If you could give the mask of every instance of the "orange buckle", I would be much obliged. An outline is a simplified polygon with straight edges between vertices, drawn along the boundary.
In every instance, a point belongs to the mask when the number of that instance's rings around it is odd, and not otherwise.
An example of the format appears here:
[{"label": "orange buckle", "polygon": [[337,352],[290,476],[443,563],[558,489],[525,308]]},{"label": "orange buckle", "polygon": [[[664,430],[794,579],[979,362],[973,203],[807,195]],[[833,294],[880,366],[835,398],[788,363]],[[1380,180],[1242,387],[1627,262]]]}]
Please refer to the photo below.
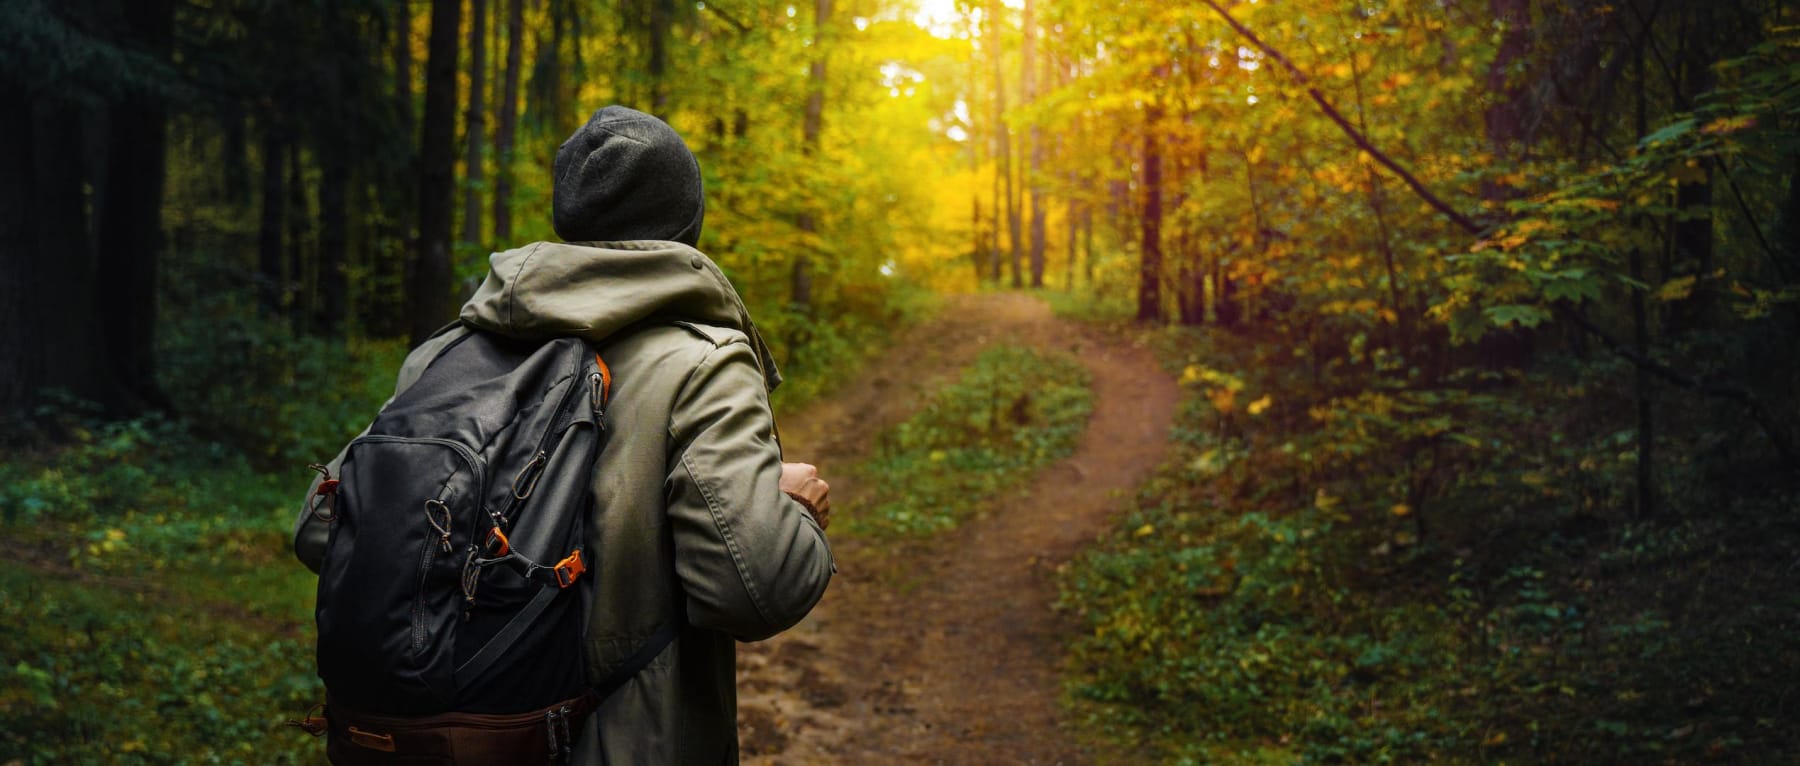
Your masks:
[{"label": "orange buckle", "polygon": [[488,558],[499,558],[507,555],[510,551],[510,541],[498,526],[490,528],[485,544],[485,552]]},{"label": "orange buckle", "polygon": [[569,588],[586,569],[579,549],[576,549],[567,557],[556,564],[553,569],[557,581],[560,588]]},{"label": "orange buckle", "polygon": [[336,479],[327,479],[320,482],[315,492],[318,495],[328,495],[335,494],[340,484],[340,480]]}]

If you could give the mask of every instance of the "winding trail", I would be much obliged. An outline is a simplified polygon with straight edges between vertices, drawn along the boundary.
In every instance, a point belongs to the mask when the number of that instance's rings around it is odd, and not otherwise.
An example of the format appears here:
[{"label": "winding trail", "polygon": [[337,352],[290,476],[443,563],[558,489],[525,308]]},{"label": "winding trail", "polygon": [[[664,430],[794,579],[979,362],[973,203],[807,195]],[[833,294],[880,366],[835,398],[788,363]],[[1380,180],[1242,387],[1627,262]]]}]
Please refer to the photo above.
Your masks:
[{"label": "winding trail", "polygon": [[862,491],[850,468],[866,456],[876,434],[902,420],[934,389],[950,381],[985,348],[996,343],[1075,352],[1091,372],[1096,407],[1074,455],[1041,471],[1021,492],[997,501],[990,512],[923,543],[879,545],[859,540],[833,540],[840,569],[821,605],[795,630],[740,651],[740,739],[747,763],[1076,763],[1119,759],[1081,750],[1062,721],[1059,665],[1073,624],[1051,609],[1056,595],[1053,573],[1105,528],[1109,517],[1163,459],[1178,389],[1149,352],[1092,327],[1054,318],[1041,300],[1017,293],[951,297],[936,319],[912,329],[835,397],[781,419],[787,459],[815,462],[830,482],[838,515],[855,515]]}]

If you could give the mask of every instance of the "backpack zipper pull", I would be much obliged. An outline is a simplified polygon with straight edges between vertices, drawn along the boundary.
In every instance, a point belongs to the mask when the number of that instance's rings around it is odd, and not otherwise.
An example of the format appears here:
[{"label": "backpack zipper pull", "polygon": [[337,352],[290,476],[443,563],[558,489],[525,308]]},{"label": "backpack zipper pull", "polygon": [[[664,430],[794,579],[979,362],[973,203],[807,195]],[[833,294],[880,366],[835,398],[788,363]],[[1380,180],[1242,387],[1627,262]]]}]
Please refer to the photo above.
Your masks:
[{"label": "backpack zipper pull", "polygon": [[[451,540],[451,527],[453,520],[450,510],[444,502],[439,499],[433,498],[425,502],[426,516],[433,529],[439,533],[441,550],[446,553],[452,552]],[[443,519],[441,523],[433,512],[434,507],[441,511]]]}]

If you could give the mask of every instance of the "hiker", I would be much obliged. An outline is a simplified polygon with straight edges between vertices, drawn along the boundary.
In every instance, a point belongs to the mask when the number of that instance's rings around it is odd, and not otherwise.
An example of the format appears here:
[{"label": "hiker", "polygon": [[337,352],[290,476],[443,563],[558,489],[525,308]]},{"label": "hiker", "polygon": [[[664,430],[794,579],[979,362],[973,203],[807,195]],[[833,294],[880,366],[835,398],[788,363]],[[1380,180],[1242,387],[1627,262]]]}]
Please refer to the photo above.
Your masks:
[{"label": "hiker", "polygon": [[[737,761],[735,642],[766,639],[798,623],[821,598],[834,568],[824,532],[829,520],[828,486],[810,465],[783,462],[767,394],[781,379],[739,296],[717,266],[696,248],[705,208],[699,163],[674,130],[653,116],[613,105],[598,111],[558,149],[554,164],[554,228],[564,243],[541,242],[493,255],[486,280],[462,308],[459,321],[412,351],[398,378],[401,391],[419,379],[425,366],[449,345],[473,332],[531,344],[572,336],[587,340],[602,359],[608,391],[598,457],[589,487],[594,509],[585,530],[586,684],[626,669],[628,673],[574,728],[563,753],[572,763],[727,763]],[[317,573],[324,558],[328,525],[303,512],[296,530],[296,554]],[[654,640],[674,627],[665,649]]]}]

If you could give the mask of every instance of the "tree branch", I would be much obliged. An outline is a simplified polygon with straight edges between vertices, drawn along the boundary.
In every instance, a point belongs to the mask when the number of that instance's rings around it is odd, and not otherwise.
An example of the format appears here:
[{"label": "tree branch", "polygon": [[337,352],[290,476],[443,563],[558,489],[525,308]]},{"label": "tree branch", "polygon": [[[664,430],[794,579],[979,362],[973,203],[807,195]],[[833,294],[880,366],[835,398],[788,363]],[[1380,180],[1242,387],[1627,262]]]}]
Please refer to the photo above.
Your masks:
[{"label": "tree branch", "polygon": [[714,0],[706,0],[701,5],[705,10],[709,10],[734,27],[741,33],[749,33],[751,28],[730,14],[721,7],[720,8]]},{"label": "tree branch", "polygon": [[1401,179],[1422,199],[1471,235],[1479,236],[1484,228],[1450,205],[1431,191],[1414,175],[1376,146],[1360,131],[1350,124],[1311,82],[1309,78],[1281,53],[1271,47],[1233,17],[1214,0],[1202,0],[1205,4],[1214,10],[1233,28],[1271,59],[1282,65],[1327,116],[1360,148]]},{"label": "tree branch", "polygon": [[1736,402],[1744,406],[1769,439],[1786,465],[1800,468],[1800,453],[1782,432],[1774,417],[1753,391],[1740,386],[1717,383],[1679,371],[1644,354],[1618,340],[1596,325],[1577,309],[1563,304],[1554,304],[1556,312],[1597,339],[1612,352],[1632,362],[1640,369],[1681,388]]}]

